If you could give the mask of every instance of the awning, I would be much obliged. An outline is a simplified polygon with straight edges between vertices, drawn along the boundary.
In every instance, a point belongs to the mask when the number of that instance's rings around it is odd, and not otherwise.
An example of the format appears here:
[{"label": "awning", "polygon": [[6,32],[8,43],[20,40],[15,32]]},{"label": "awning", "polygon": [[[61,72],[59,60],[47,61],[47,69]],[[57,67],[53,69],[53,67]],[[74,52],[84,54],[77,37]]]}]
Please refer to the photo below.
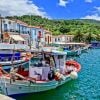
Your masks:
[{"label": "awning", "polygon": [[23,38],[19,35],[10,35],[10,38],[14,39],[16,41],[25,41],[24,38]]}]

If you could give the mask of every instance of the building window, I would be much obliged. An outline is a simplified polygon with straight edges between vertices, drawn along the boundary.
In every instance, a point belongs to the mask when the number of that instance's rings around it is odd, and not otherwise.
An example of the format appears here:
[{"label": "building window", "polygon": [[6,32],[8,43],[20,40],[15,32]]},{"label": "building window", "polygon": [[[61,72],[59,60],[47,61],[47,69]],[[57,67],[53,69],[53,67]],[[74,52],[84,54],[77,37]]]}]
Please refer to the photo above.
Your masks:
[{"label": "building window", "polygon": [[47,38],[45,36],[45,40],[47,43]]},{"label": "building window", "polygon": [[57,39],[55,37],[55,42],[57,42]]},{"label": "building window", "polygon": [[11,21],[10,21],[7,23],[11,24]]},{"label": "building window", "polygon": [[50,37],[50,43],[51,41],[51,35]]},{"label": "building window", "polygon": [[48,38],[48,44],[50,40],[49,39],[49,35]]},{"label": "building window", "polygon": [[41,38],[42,36],[41,31],[38,31],[38,37]]},{"label": "building window", "polygon": [[60,38],[58,38],[59,43],[60,42]]},{"label": "building window", "polygon": [[34,32],[35,37],[36,36],[36,32]]},{"label": "building window", "polygon": [[5,20],[3,20],[3,23],[5,23]]},{"label": "building window", "polygon": [[9,30],[7,28],[7,24],[4,24],[4,32],[7,32]]}]

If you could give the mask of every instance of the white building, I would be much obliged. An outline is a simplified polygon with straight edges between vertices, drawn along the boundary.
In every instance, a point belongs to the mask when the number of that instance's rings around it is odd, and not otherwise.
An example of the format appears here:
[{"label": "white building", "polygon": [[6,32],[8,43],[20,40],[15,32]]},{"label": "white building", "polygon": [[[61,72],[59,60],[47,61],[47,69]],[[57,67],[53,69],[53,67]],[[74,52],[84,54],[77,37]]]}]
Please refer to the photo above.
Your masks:
[{"label": "white building", "polygon": [[74,35],[58,35],[56,36],[52,36],[52,43],[59,42],[63,42],[68,43],[69,42],[73,42]]},{"label": "white building", "polygon": [[51,32],[47,30],[43,31],[45,32],[44,37],[45,35],[45,45],[51,44],[52,42],[52,32]]},{"label": "white building", "polygon": [[18,44],[22,44],[22,46],[25,45],[29,45],[30,41],[30,29],[27,24],[19,20],[17,20],[11,19],[13,20],[2,18],[0,21],[0,32],[1,42],[13,44],[12,43]]},{"label": "white building", "polygon": [[43,46],[45,43],[44,33],[44,29],[40,27],[32,26],[30,26],[31,30],[31,42],[32,48],[38,48],[38,46]]}]

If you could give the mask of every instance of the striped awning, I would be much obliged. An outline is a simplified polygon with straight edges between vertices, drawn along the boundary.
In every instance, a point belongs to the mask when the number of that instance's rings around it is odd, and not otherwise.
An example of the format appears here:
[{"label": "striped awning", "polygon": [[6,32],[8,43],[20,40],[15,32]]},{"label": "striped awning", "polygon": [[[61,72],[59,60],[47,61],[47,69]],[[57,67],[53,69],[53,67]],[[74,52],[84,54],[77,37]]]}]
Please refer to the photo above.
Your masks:
[{"label": "striped awning", "polygon": [[10,35],[10,38],[14,39],[16,41],[24,41],[26,40],[19,35]]}]

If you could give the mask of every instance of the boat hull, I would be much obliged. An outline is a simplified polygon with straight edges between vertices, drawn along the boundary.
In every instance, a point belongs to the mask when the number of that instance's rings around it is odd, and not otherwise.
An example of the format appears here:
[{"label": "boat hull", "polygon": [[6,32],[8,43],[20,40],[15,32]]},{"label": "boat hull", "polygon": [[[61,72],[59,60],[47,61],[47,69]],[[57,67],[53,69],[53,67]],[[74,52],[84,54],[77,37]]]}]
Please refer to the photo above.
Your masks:
[{"label": "boat hull", "polygon": [[69,77],[68,76],[65,80],[59,81],[54,80],[49,82],[43,83],[37,83],[23,82],[24,83],[20,82],[16,82],[10,83],[10,82],[6,80],[6,82],[5,84],[3,80],[0,85],[1,85],[1,89],[4,94],[6,95],[10,95],[10,96],[22,94],[34,93],[41,92],[49,90],[54,89],[61,85],[62,85],[72,79]]},{"label": "boat hull", "polygon": [[67,52],[67,56],[77,56],[81,54],[77,51],[64,51]]}]

